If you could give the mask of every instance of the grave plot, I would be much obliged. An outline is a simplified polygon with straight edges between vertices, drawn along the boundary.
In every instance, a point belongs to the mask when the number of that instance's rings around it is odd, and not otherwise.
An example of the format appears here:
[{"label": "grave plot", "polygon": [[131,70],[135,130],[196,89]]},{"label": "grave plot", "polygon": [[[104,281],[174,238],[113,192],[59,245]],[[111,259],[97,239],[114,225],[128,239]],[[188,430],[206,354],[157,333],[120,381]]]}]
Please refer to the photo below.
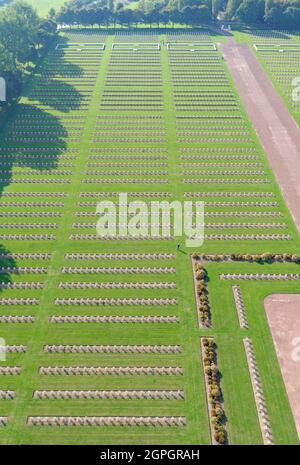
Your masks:
[{"label": "grave plot", "polygon": [[[52,49],[5,131],[0,143],[1,170],[0,229],[0,328],[7,345],[7,360],[0,362],[0,418],[2,443],[100,444],[115,443],[208,444],[212,443],[259,444],[271,439],[276,444],[297,442],[297,437],[261,302],[276,283],[283,293],[296,292],[299,280],[297,252],[299,243],[291,222],[251,128],[245,118],[217,51],[193,52],[167,50],[166,42],[213,43],[206,31],[175,30],[167,37],[154,30],[143,32],[122,30],[116,35],[86,29],[66,31],[59,44],[66,44],[68,39],[76,44]],[[189,215],[195,216],[195,202],[205,200],[205,243],[192,263],[202,264],[192,277],[191,252],[181,237],[141,234],[136,238],[124,235],[100,238],[96,230],[99,202],[118,202],[120,193],[128,192],[127,201],[148,207],[151,201],[190,200],[194,205]],[[145,44],[135,53],[121,48],[111,49],[113,44]],[[174,216],[153,215],[153,221],[160,229],[165,219],[172,225]],[[140,216],[141,232],[149,219],[149,209]],[[125,213],[117,206],[118,225],[125,223]],[[83,53],[76,49],[92,42],[96,45]],[[148,43],[161,43],[160,50],[147,50]],[[97,50],[98,44],[105,43],[105,50]]]},{"label": "grave plot", "polygon": [[56,49],[46,58],[41,81],[35,88],[32,97],[29,94],[29,98],[34,101],[39,100],[41,105],[47,108],[53,104],[55,110],[60,111],[68,111],[68,107],[81,112],[86,112],[90,103],[92,83],[95,81],[101,61],[104,48],[104,43],[79,45],[66,42],[58,44]]},{"label": "grave plot", "polygon": [[[181,360],[182,347],[163,336],[164,332],[160,327],[178,326],[180,319],[177,306],[173,302],[177,287],[176,278],[175,255],[168,253],[124,253],[120,251],[112,253],[65,253],[60,277],[48,317],[49,325],[53,327],[52,338],[44,341],[39,363],[37,388],[33,394],[31,413],[26,422],[31,427],[41,426],[54,428],[59,425],[68,425],[68,435],[78,434],[72,428],[79,423],[86,428],[90,425],[101,426],[95,434],[102,435],[107,426],[114,426],[118,435],[121,425],[132,427],[151,426],[154,436],[165,433],[172,425],[180,430],[186,426],[186,417],[178,413],[183,410],[185,395],[183,387],[184,373]],[[151,329],[150,334],[157,334],[147,341],[143,327]],[[55,398],[59,404],[55,407],[48,402]],[[112,406],[114,411],[119,411],[120,415],[111,416]],[[103,388],[96,388],[100,381]],[[99,330],[102,336],[99,344]],[[134,434],[140,435],[138,429]],[[131,335],[128,339],[128,328]]]},{"label": "grave plot", "polygon": [[[110,143],[113,141],[117,143],[126,143],[130,142],[137,143],[164,143],[166,135],[163,118],[160,116],[145,116],[141,118],[136,116],[117,116],[98,116],[95,127],[93,142],[98,143]],[[113,91],[107,91],[104,93],[105,97],[121,98],[127,95],[127,91],[122,91],[117,90]],[[149,93],[135,90],[134,95],[139,98],[142,96],[147,98],[151,98],[151,92]]]},{"label": "grave plot", "polygon": [[[95,148],[90,151],[94,154],[89,157],[89,161],[86,166],[85,176],[81,183],[90,185],[97,184],[148,184],[168,184],[168,156],[165,149],[158,148],[146,149],[129,148],[128,150],[124,149],[99,149]],[[126,138],[117,140],[129,144],[140,143],[139,139],[135,137]],[[126,121],[130,120],[130,116]]]},{"label": "grave plot", "polygon": [[[33,349],[30,340],[34,339],[37,348],[43,334],[38,331],[37,339],[33,337],[43,319],[41,316],[45,308],[45,291],[49,285],[49,273],[65,213],[65,208],[70,199],[69,195],[72,177],[77,164],[80,150],[78,146],[83,135],[87,109],[90,104],[92,89],[95,83],[103,51],[99,51],[97,56],[87,53],[86,58],[71,54],[66,46],[61,50],[51,50],[34,78],[9,123],[0,144],[1,163],[0,176],[1,183],[0,216],[0,317],[1,333],[8,346],[7,361],[1,361],[0,376],[6,394],[1,398],[6,401],[1,406],[7,415],[7,423],[12,421],[13,402],[20,402],[23,395],[15,395],[26,361],[27,348]],[[11,388],[6,390],[6,379]]]},{"label": "grave plot", "polygon": [[258,49],[257,52],[261,59],[266,65],[274,82],[277,83],[283,94],[289,106],[291,107],[292,111],[297,113],[297,117],[299,117],[300,106],[297,98],[292,98],[296,91],[298,72],[300,64],[300,45],[297,44],[298,50],[287,47],[285,48],[283,53],[277,53],[273,55],[271,51],[264,49],[265,50]]},{"label": "grave plot", "polygon": [[[203,201],[205,208],[205,239],[212,241],[289,241],[293,238],[289,231],[289,222],[278,208],[281,202],[272,191],[272,176],[251,127],[242,110],[241,105],[229,80],[226,69],[218,51],[212,48],[209,52],[200,51],[196,54],[190,51],[169,47],[168,54],[171,74],[177,138],[180,155],[180,169],[186,197],[195,202]],[[260,200],[255,196],[255,192],[260,192]],[[206,44],[214,44],[207,39]],[[275,198],[270,200],[269,195]]]},{"label": "grave plot", "polygon": [[[295,293],[299,287],[298,283],[286,280],[284,276],[297,274],[300,258],[298,254],[221,254],[193,253],[191,258],[195,279],[195,313],[201,326],[203,322],[204,294],[209,303],[210,327],[209,334],[217,345],[218,367],[221,374],[222,409],[226,413],[229,407],[232,415],[245,415],[244,420],[248,430],[257,436],[251,443],[277,444],[283,441],[297,443],[297,408],[294,402],[296,389],[290,385],[298,381],[290,374],[296,370],[298,348],[296,338],[297,328],[291,322],[290,315],[295,314]],[[265,275],[272,275],[281,270],[281,275],[275,284],[283,294],[273,295],[274,283],[267,283],[266,278],[259,279],[263,270]],[[238,433],[236,426],[226,422],[222,424],[227,430],[229,443],[235,437],[244,435],[245,431]],[[295,416],[295,423],[289,407],[285,389],[290,397],[291,406]],[[233,390],[237,382],[243,399]],[[230,282],[222,281],[225,275],[231,276]],[[208,367],[211,354],[204,359]],[[258,277],[253,283],[250,272]],[[239,279],[240,274],[246,276],[242,283]],[[209,376],[215,373],[206,368]],[[280,374],[279,363],[282,371],[284,380]],[[293,371],[288,372],[294,362]],[[276,361],[276,351],[280,362]],[[248,442],[245,437],[241,442]],[[204,278],[204,286],[200,283]],[[270,325],[272,337],[269,330]]]},{"label": "grave plot", "polygon": [[63,39],[65,39],[69,42],[82,43],[105,43],[108,35],[107,31],[97,31],[94,29],[87,29],[89,28],[81,29],[77,29],[73,28],[75,29],[66,30],[61,34]]},{"label": "grave plot", "polygon": [[[90,150],[91,154],[89,157],[86,174],[93,177],[84,178],[82,182],[89,185],[102,183],[105,184],[150,184],[167,184],[168,168],[168,154],[166,149],[162,148],[139,148],[135,147],[121,148],[94,148]],[[135,137],[122,139],[126,145],[133,145],[139,142]],[[134,117],[128,116],[125,121],[134,121]],[[108,176],[103,177],[104,173]],[[161,124],[161,119],[158,123]],[[118,141],[120,143],[121,137]]]},{"label": "grave plot", "polygon": [[[91,192],[81,192],[77,203],[78,211],[75,212],[70,239],[76,241],[84,240],[97,241],[102,240],[109,241],[114,239],[115,241],[153,241],[163,244],[173,239],[174,231],[174,213],[172,210],[163,214],[161,209],[152,209],[151,202],[162,202],[171,199],[171,193],[166,191],[152,191],[146,192],[141,191],[128,193],[127,202],[119,198],[119,193],[112,191],[103,193],[89,191]],[[116,220],[116,226],[118,234],[115,240],[109,233],[102,238],[97,235],[96,224],[101,220],[105,224],[110,221]],[[137,234],[133,237],[125,237],[124,228],[131,222],[136,222],[137,226]],[[113,202],[115,206],[115,212],[107,211],[106,206],[110,206]],[[134,208],[130,205],[131,201],[135,204]],[[101,210],[96,211],[99,207],[101,201]],[[123,184],[128,183],[124,179]],[[135,217],[138,213],[138,219]]]},{"label": "grave plot", "polygon": [[207,30],[196,29],[194,30],[175,29],[173,30],[169,30],[166,37],[167,39],[167,43],[176,42],[198,42],[211,43],[212,41],[211,35],[209,31]]},{"label": "grave plot", "polygon": [[[105,442],[110,435],[123,439],[125,426],[129,438],[133,434],[137,441],[169,442],[188,441],[200,434],[193,427],[194,419],[190,420],[191,396],[186,397],[187,365],[184,356],[186,342],[181,340],[182,312],[178,295],[177,258],[170,240],[149,237],[133,240],[123,237],[120,241],[95,239],[96,207],[100,200],[117,200],[119,193],[128,187],[130,200],[144,201],[172,199],[173,194],[167,185],[169,178],[169,157],[163,108],[162,75],[159,51],[152,57],[144,50],[138,69],[111,49],[112,39],[103,51],[91,47],[87,54],[77,53],[76,47],[61,47],[52,51],[41,70],[42,78],[50,82],[47,90],[37,79],[28,95],[26,121],[22,116],[14,118],[6,134],[15,133],[17,128],[35,138],[43,137],[44,125],[50,140],[7,142],[0,155],[11,164],[2,169],[3,176],[7,176],[9,167],[14,166],[14,183],[8,183],[1,199],[0,230],[9,262],[4,261],[0,301],[2,310],[0,317],[1,330],[8,343],[9,355],[7,362],[0,365],[1,391],[0,409],[4,424],[15,428],[13,412],[16,403],[20,406],[18,436],[30,443],[44,441],[45,434],[51,443],[86,443]],[[123,108],[116,112],[99,108],[99,101],[120,103],[119,89],[124,91]],[[54,93],[62,81],[68,89],[58,93],[58,105],[53,107]],[[51,112],[64,126],[59,131],[52,121],[43,118]],[[22,179],[30,180],[33,186],[16,186],[22,169]],[[128,92],[134,79],[141,81],[136,94]],[[64,185],[48,183],[47,190],[42,179],[60,179]],[[74,88],[81,95],[77,105],[73,104]],[[146,93],[149,80],[155,80],[150,94]],[[208,441],[208,431],[204,429],[202,434],[204,443]],[[67,109],[61,105],[65,96],[70,103]],[[141,103],[146,103],[143,110],[131,108]],[[10,248],[17,251],[13,257],[9,253]],[[18,389],[20,382],[24,383],[20,395]],[[203,422],[207,416],[203,407]],[[91,42],[86,36],[82,42]]]},{"label": "grave plot", "polygon": [[[152,157],[151,151],[147,162],[140,163],[147,153],[144,148],[153,145],[153,155],[160,153],[161,147],[166,141],[165,121],[162,115],[163,107],[163,89],[160,52],[158,46],[143,39],[139,42],[135,41],[138,46],[137,54],[133,58],[130,48],[135,44],[132,42],[119,40],[113,43],[100,104],[100,111],[95,125],[93,141],[95,148],[100,144],[110,150],[111,156],[101,163],[101,156],[97,162],[87,164],[86,176],[83,180],[83,184],[130,185],[161,185],[168,184],[168,161],[166,157],[163,161]],[[111,144],[121,144],[131,148],[127,151],[137,150],[135,158],[134,152],[120,158],[114,155],[115,149],[109,149]],[[132,149],[135,145],[141,149]]]},{"label": "grave plot", "polygon": [[[63,280],[58,285],[57,293],[52,306],[56,312],[53,317],[66,317],[71,315],[78,319],[78,323],[87,316],[87,322],[93,322],[94,317],[109,317],[107,323],[174,323],[179,322],[176,308],[177,300],[175,296],[176,288],[176,270],[174,266],[166,265],[166,261],[159,258],[159,256],[155,259],[153,254],[153,265],[149,266],[149,261],[133,257],[129,267],[122,257],[103,258],[100,263],[96,255],[93,260],[87,256],[81,258],[79,267],[76,260],[68,259],[61,270]],[[68,323],[68,319],[56,322]],[[155,297],[152,295],[155,288]],[[136,321],[130,318],[137,317]],[[123,322],[122,317],[126,317]]]},{"label": "grave plot", "polygon": [[[247,124],[239,115],[216,115],[214,118],[212,115],[186,116],[184,115],[176,117],[177,127],[178,142],[191,144],[194,143],[208,143],[212,144],[223,143],[230,143],[233,145],[244,143],[251,143],[252,139]],[[185,105],[194,98],[199,98],[203,100],[203,93],[196,91],[175,91],[174,96],[181,103],[186,101]],[[207,91],[207,99],[210,95],[224,99],[232,98],[233,94],[229,91]]]},{"label": "grave plot", "polygon": [[159,50],[152,46],[142,48],[137,50],[137,54],[133,56],[131,51],[128,47],[127,43],[118,43],[112,50],[106,78],[106,82],[101,99],[100,110],[103,111],[117,112],[121,111],[126,112],[158,112],[163,110],[162,80]]},{"label": "grave plot", "polygon": [[294,34],[290,31],[282,29],[283,30],[273,29],[260,30],[258,29],[251,29],[253,30],[249,30],[249,37],[252,39],[254,43],[263,44],[268,43],[272,43],[277,45],[283,42],[285,42],[291,40],[294,36]]},{"label": "grave plot", "polygon": [[[47,276],[49,261],[51,258],[51,253],[36,252],[28,253],[12,253],[6,250],[2,245],[0,251],[0,259],[1,263],[0,270],[0,322],[5,324],[4,333],[9,330],[13,331],[14,324],[21,325],[25,330],[23,336],[23,341],[25,341],[26,327],[29,323],[34,323],[38,311],[38,307]],[[45,245],[43,250],[47,250],[47,245]]]},{"label": "grave plot", "polygon": [[[71,142],[75,142],[81,139],[83,128],[82,124],[84,121],[84,116],[79,116],[75,118],[64,116],[52,120],[47,117],[43,117],[33,113],[29,107],[27,112],[25,106],[22,116],[21,115],[8,125],[9,132],[6,141],[23,141],[38,142],[47,141],[55,142],[58,138],[67,139]],[[35,94],[35,96],[41,98],[42,94]],[[47,98],[46,97],[43,93],[43,98]]]},{"label": "grave plot", "polygon": [[153,32],[150,30],[144,29],[140,32],[131,30],[117,30],[114,39],[114,43],[140,43],[138,44],[147,43],[155,43],[159,42],[159,32]]},{"label": "grave plot", "polygon": [[215,192],[189,192],[185,193],[185,198],[190,200],[193,199],[193,207],[192,215],[195,216],[196,206],[196,202],[204,202],[205,236],[206,240],[223,241],[237,241],[241,240],[262,241],[291,241],[293,237],[289,234],[288,223],[283,221],[281,212],[278,209],[278,202],[261,200],[257,200],[257,195],[243,191],[231,192],[223,192],[219,190]]},{"label": "grave plot", "polygon": [[300,46],[299,37],[295,34],[285,31],[274,31],[268,33],[262,34],[254,30],[250,36],[253,48],[259,60],[261,61],[275,85],[279,90],[287,105],[298,123],[300,109],[297,89],[298,83],[297,79],[299,74],[300,58]]}]

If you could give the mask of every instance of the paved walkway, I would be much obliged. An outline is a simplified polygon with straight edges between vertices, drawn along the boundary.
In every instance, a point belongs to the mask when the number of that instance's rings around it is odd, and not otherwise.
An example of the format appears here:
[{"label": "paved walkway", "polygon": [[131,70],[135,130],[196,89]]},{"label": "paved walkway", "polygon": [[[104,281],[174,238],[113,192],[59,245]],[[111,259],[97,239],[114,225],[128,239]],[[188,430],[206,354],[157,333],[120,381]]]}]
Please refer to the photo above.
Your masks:
[{"label": "paved walkway", "polygon": [[300,233],[300,130],[268,77],[249,46],[245,44],[237,44],[231,37],[226,43],[221,45],[221,50],[228,66],[241,99],[252,122],[265,151],[283,196],[290,211],[299,233]]},{"label": "paved walkway", "polygon": [[272,294],[265,299],[264,304],[267,317],[274,343],[282,374],[284,381],[290,404],[295,421],[299,439],[300,439],[300,343],[300,321],[299,317],[300,301],[300,294]]}]

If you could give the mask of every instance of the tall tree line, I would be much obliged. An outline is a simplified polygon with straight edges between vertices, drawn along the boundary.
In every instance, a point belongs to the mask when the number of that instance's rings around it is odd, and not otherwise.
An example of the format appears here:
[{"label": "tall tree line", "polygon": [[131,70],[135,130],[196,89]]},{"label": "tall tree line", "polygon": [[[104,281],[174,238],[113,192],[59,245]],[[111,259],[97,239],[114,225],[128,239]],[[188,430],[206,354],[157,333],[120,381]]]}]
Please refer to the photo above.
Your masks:
[{"label": "tall tree line", "polygon": [[121,2],[116,2],[104,0],[97,1],[83,0],[72,0],[65,4],[56,17],[57,22],[68,24],[96,25],[100,26],[119,25],[130,27],[137,24],[155,25],[178,24],[199,25],[211,21],[212,17],[212,0],[169,0],[167,3],[166,0],[141,0],[135,8],[130,8],[130,4],[125,5]]},{"label": "tall tree line", "polygon": [[300,24],[300,0],[228,0],[225,12],[225,18],[230,19],[236,19],[248,24],[263,23],[271,26],[287,28],[299,28]]},{"label": "tall tree line", "polygon": [[17,97],[20,93],[25,77],[29,75],[34,65],[44,53],[52,41],[56,34],[57,25],[52,19],[41,19],[30,5],[22,1],[15,1],[7,5],[0,9],[0,77],[5,78],[7,89],[7,100],[9,101]]},{"label": "tall tree line", "polygon": [[300,0],[139,0],[134,9],[130,7],[130,2],[125,4],[116,0],[71,0],[65,4],[56,16],[56,20],[61,23],[72,24],[107,26],[117,24],[129,27],[136,24],[157,25],[178,24],[195,26],[207,23],[218,18],[230,20],[237,20],[247,24],[262,24],[279,26],[289,28],[296,28],[300,26]]}]

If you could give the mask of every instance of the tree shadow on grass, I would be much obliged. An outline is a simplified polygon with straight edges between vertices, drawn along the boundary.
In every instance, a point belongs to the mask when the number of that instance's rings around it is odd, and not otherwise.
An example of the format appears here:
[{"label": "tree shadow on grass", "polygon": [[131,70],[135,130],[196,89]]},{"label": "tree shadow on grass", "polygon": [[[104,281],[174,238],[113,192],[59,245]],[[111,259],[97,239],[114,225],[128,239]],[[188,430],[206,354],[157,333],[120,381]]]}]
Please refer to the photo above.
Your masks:
[{"label": "tree shadow on grass", "polygon": [[[9,119],[8,124],[0,136],[0,157],[1,161],[0,168],[0,210],[1,208],[1,198],[4,190],[13,183],[13,173],[14,167],[21,167],[28,168],[32,170],[53,170],[58,167],[60,156],[67,147],[66,142],[67,132],[60,122],[59,118],[34,106],[19,104],[17,110]],[[18,139],[13,141],[9,138],[12,134],[16,135],[16,127],[14,125],[14,120],[21,121],[24,114],[32,116],[37,123],[42,121],[52,127],[55,134],[51,143],[52,150],[49,152],[40,151],[35,149],[47,147],[47,144],[34,142],[22,142]],[[0,269],[5,268],[17,268],[18,266],[10,252],[5,245],[0,244]],[[10,272],[0,272],[0,283],[10,283],[13,281]],[[26,184],[23,191],[36,191],[34,183],[31,190],[30,185]],[[44,155],[39,158],[38,155]],[[0,292],[4,291],[0,288]],[[23,176],[28,178],[30,176]]]},{"label": "tree shadow on grass", "polygon": [[[3,284],[7,284],[12,283],[12,278],[10,273],[6,271],[5,270],[5,269],[10,268],[17,268],[17,264],[12,255],[10,251],[2,244],[0,244],[0,283]],[[0,293],[4,291],[3,290],[0,286]]]},{"label": "tree shadow on grass", "polygon": [[35,77],[34,82],[34,89],[32,89],[27,97],[29,101],[37,101],[39,105],[49,107],[54,110],[66,113],[72,110],[78,110],[83,100],[83,95],[72,85],[66,82],[58,80],[40,77]]},{"label": "tree shadow on grass", "polygon": [[[19,104],[16,112],[9,120],[6,127],[2,132],[0,146],[1,165],[0,170],[0,198],[4,189],[12,183],[13,172],[13,168],[17,166],[27,168],[41,170],[53,170],[57,168],[60,156],[67,146],[66,139],[67,141],[68,132],[61,123],[58,117],[35,106],[24,104]],[[35,125],[41,125],[45,126],[45,131],[51,127],[51,142],[38,141],[38,138],[43,137],[47,138],[47,135],[42,135],[37,131],[30,136],[30,130],[35,131]],[[44,149],[50,146],[52,150],[48,152],[39,149]],[[21,127],[19,122],[23,121],[29,121]],[[29,130],[28,135],[21,132]]]},{"label": "tree shadow on grass", "polygon": [[[61,122],[60,115],[54,115],[39,106],[26,103],[15,103],[6,116],[5,122],[0,129],[0,201],[4,190],[10,186],[13,182],[14,167],[22,167],[34,170],[55,170],[59,164],[59,158],[67,147],[68,132]],[[58,80],[49,79],[48,70],[54,75],[59,74],[46,63],[41,69],[42,74],[32,76],[27,88],[23,94],[28,96],[39,94],[38,101],[43,105],[59,111],[63,114],[79,108],[82,101],[82,97],[77,89],[71,84]],[[12,255],[5,245],[0,244],[0,269],[17,268],[17,264]],[[79,66],[68,63],[63,59],[63,67],[59,68],[62,60],[58,60],[58,68],[64,70],[61,74],[65,76],[82,76],[82,70]],[[12,282],[11,274],[5,271],[0,273],[0,282],[7,283]],[[35,191],[34,184],[32,190],[27,183],[23,191],[31,190]],[[61,100],[64,93],[68,98]],[[44,70],[48,76],[42,75]],[[28,174],[23,176],[29,178]],[[47,85],[45,93],[45,84]]]},{"label": "tree shadow on grass", "polygon": [[49,107],[54,110],[60,111],[65,113],[79,108],[82,102],[82,96],[80,92],[71,82],[67,82],[68,79],[75,80],[82,79],[85,71],[80,65],[70,62],[63,52],[59,55],[60,51],[52,51],[44,60],[38,71],[32,77],[29,85],[24,94],[29,100],[37,101],[41,105]]},{"label": "tree shadow on grass", "polygon": [[272,39],[281,39],[283,40],[290,39],[289,35],[287,33],[273,29],[267,29],[262,27],[261,29],[253,28],[250,26],[238,25],[234,24],[233,29],[235,31],[243,32],[249,34],[249,32],[253,35],[257,34],[261,34],[263,30],[264,34],[263,38],[267,40]]},{"label": "tree shadow on grass", "polygon": [[[280,39],[285,40],[290,38],[288,34],[281,31],[270,29],[266,29],[268,30],[264,30],[264,38],[269,39]],[[261,32],[261,30],[256,30],[253,32]]]},{"label": "tree shadow on grass", "polygon": [[[57,57],[52,50],[41,65],[37,73],[32,76],[27,88],[24,92],[25,98],[37,100],[38,104],[22,103],[17,104],[8,116],[7,122],[0,135],[1,162],[0,173],[0,197],[5,187],[11,185],[14,166],[26,167],[39,170],[53,170],[58,167],[59,157],[67,146],[68,131],[64,126],[60,118],[71,111],[78,110],[83,100],[81,93],[71,84],[60,80],[49,78],[48,72],[54,76],[59,76],[62,69],[61,74],[71,76],[75,75],[81,77],[84,71],[79,65],[68,62],[63,55],[55,59],[55,65],[50,63],[51,57]],[[52,148],[49,152],[38,151],[37,148]],[[50,113],[51,110],[60,111],[58,115]],[[38,106],[39,104],[50,108],[49,110]],[[62,39],[62,43],[67,42]],[[30,152],[30,148],[35,149]],[[37,156],[47,154],[47,156]]]}]

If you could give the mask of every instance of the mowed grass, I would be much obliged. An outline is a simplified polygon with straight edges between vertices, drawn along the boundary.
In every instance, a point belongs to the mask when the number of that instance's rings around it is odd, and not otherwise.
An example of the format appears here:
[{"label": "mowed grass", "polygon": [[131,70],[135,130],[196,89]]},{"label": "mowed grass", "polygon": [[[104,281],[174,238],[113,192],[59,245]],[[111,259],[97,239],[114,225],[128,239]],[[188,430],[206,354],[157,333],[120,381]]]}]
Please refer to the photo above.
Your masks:
[{"label": "mowed grass", "polygon": [[34,7],[36,9],[40,16],[45,17],[46,17],[51,8],[53,8],[58,12],[60,8],[64,5],[65,1],[63,0],[52,0],[54,1],[46,0],[28,0],[28,3]]},{"label": "mowed grass", "polygon": [[[5,365],[22,366],[22,375],[1,377],[1,388],[16,390],[15,400],[0,400],[0,415],[9,417],[8,425],[2,428],[1,444],[209,444],[210,440],[204,383],[199,347],[199,336],[214,335],[218,348],[218,359],[222,376],[221,380],[230,444],[260,444],[262,440],[242,340],[245,334],[252,338],[262,380],[275,441],[279,444],[297,443],[297,437],[274,348],[262,305],[264,297],[273,292],[300,292],[298,283],[241,282],[250,331],[240,331],[231,291],[232,281],[220,281],[220,272],[260,272],[266,268],[272,272],[298,272],[296,265],[213,264],[207,264],[213,327],[207,331],[198,328],[190,255],[195,249],[185,249],[182,238],[183,252],[176,252],[177,241],[70,241],[70,233],[93,233],[93,230],[73,230],[72,224],[83,220],[74,216],[76,212],[95,212],[95,207],[79,208],[78,201],[96,200],[79,197],[80,192],[170,192],[172,199],[183,200],[184,192],[212,192],[212,200],[269,200],[249,197],[233,199],[225,197],[225,192],[272,192],[280,205],[272,210],[282,214],[276,221],[286,223],[292,241],[217,241],[207,240],[199,252],[222,253],[298,252],[299,238],[252,128],[240,103],[227,70],[223,70],[229,80],[225,86],[233,92],[238,103],[237,113],[241,115],[252,140],[251,144],[238,144],[256,149],[270,184],[256,186],[207,184],[191,185],[182,184],[180,148],[222,148],[224,144],[178,143],[175,116],[183,114],[174,109],[172,75],[178,66],[170,63],[166,47],[161,47],[159,64],[146,66],[149,73],[159,67],[162,79],[163,107],[162,115],[166,141],[162,144],[109,142],[101,145],[91,141],[97,116],[150,116],[153,112],[99,110],[99,105],[108,84],[112,57],[111,45],[115,38],[109,34],[106,40],[106,48],[96,65],[88,65],[79,52],[72,55],[68,52],[53,63],[53,52],[46,59],[38,72],[57,71],[52,84],[60,93],[71,92],[77,102],[74,109],[70,104],[70,93],[61,109],[62,97],[48,98],[46,94],[34,99],[33,95],[39,84],[38,76],[33,79],[19,108],[11,117],[4,132],[1,147],[59,147],[52,171],[54,179],[59,177],[57,170],[72,170],[69,184],[15,184],[17,170],[37,169],[37,165],[29,162],[21,151],[15,150],[10,161],[14,175],[3,183],[3,193],[32,192],[66,192],[66,199],[52,199],[46,195],[40,199],[25,198],[29,200],[64,200],[64,206],[60,208],[5,207],[5,211],[23,212],[60,211],[64,216],[53,219],[17,219],[18,222],[58,222],[58,230],[42,231],[56,235],[56,241],[30,241],[2,240],[5,249],[12,253],[52,253],[50,261],[34,260],[16,260],[16,266],[48,266],[47,275],[11,275],[12,282],[39,281],[45,283],[42,291],[4,290],[0,297],[39,297],[39,306],[3,307],[2,314],[24,314],[37,316],[34,324],[1,324],[1,336],[10,344],[27,344],[26,354],[8,354]],[[166,148],[168,156],[168,185],[126,185],[116,181],[111,185],[82,184],[92,148],[123,149],[138,148]],[[34,427],[26,425],[26,418],[32,415],[118,416],[177,415],[186,416],[187,427]],[[96,389],[100,390],[139,389],[184,389],[185,400],[36,400],[31,397],[35,389]],[[184,376],[43,376],[38,373],[39,366],[182,366]],[[45,344],[109,344],[182,345],[182,353],[173,355],[83,354],[47,354],[42,351]],[[48,321],[49,315],[179,315],[179,324],[53,324]],[[177,297],[177,306],[162,307],[154,306],[67,307],[54,305],[55,298],[76,297],[138,298]],[[57,289],[60,281],[127,282],[176,281],[177,290],[102,290],[74,291]],[[54,142],[31,142],[23,143],[4,139],[24,129],[19,121],[14,128],[15,117],[24,115],[24,110],[46,121],[56,134]],[[113,274],[66,275],[61,273],[61,266],[135,267],[172,266],[176,268],[176,274],[129,275]],[[70,253],[176,253],[175,259],[163,260],[132,259],[104,260],[65,260],[64,255]],[[69,142],[68,127],[63,117],[84,114],[80,142]],[[96,78],[86,87],[63,73],[62,68],[81,74],[88,68],[95,68]],[[79,148],[73,169],[62,166],[66,161],[62,149]],[[208,207],[208,212],[246,211],[244,207]],[[86,113],[80,106],[86,89],[93,90]],[[12,228],[11,233],[37,233],[36,229],[23,231]],[[213,198],[215,191],[224,192],[224,197]],[[166,43],[167,37],[162,34],[156,40]],[[12,218],[2,218],[0,223],[17,221]],[[3,197],[1,203],[20,199]],[[263,227],[252,232],[262,234],[266,231]],[[229,230],[233,234],[241,234],[241,229]],[[222,222],[235,221],[227,218],[216,220]],[[204,95],[205,89],[199,83],[199,89]],[[262,211],[258,206],[248,211]],[[134,72],[142,73],[137,64]],[[39,180],[49,175],[36,175]],[[226,143],[228,150],[235,145]],[[82,42],[89,41],[83,34]],[[110,168],[101,168],[104,174]],[[248,217],[247,222],[257,221]],[[220,38],[212,37],[215,42]]]}]

